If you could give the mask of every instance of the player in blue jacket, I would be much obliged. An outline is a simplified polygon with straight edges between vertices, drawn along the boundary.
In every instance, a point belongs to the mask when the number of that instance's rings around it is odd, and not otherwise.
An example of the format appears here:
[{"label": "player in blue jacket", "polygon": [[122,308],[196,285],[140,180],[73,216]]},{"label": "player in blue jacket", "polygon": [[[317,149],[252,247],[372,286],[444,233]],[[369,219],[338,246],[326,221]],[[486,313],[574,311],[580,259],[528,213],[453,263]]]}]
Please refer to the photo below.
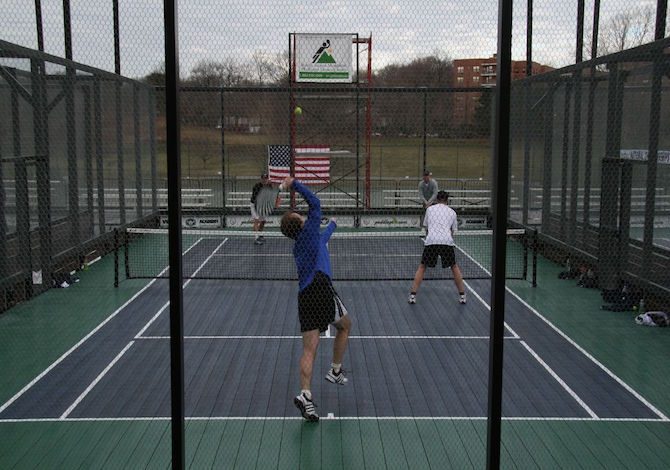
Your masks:
[{"label": "player in blue jacket", "polygon": [[307,421],[318,421],[319,417],[316,411],[311,392],[311,382],[313,366],[320,338],[320,333],[326,331],[329,325],[333,324],[337,331],[334,343],[332,365],[325,378],[330,382],[343,385],[348,381],[341,366],[351,326],[351,320],[345,307],[332,285],[332,273],[327,243],[336,227],[334,218],[321,233],[320,227],[321,221],[321,208],[319,199],[307,188],[292,177],[287,177],[282,184],[282,190],[293,189],[303,196],[309,207],[308,213],[306,218],[295,212],[288,212],[281,218],[281,233],[295,241],[293,251],[299,280],[298,311],[303,341],[303,351],[300,361],[300,374],[301,392],[293,401]]}]

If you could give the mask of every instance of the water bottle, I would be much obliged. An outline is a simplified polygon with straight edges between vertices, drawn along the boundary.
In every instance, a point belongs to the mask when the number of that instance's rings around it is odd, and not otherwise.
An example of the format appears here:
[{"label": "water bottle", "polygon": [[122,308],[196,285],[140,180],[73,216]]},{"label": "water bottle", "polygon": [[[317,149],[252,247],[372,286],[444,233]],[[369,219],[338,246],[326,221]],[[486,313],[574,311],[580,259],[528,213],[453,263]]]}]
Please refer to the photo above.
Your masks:
[{"label": "water bottle", "polygon": [[639,304],[639,313],[646,313],[644,302],[644,300],[645,299],[641,298]]}]

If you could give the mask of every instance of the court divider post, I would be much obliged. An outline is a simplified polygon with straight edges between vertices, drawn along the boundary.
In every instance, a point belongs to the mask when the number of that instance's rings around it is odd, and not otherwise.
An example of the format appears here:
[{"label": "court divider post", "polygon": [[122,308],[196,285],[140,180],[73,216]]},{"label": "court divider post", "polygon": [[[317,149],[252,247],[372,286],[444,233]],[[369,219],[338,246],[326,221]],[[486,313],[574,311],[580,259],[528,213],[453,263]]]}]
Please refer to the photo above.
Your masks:
[{"label": "court divider post", "polygon": [[119,240],[118,229],[114,229],[114,287],[118,287],[119,285]]},{"label": "court divider post", "polygon": [[537,267],[538,255],[537,257],[538,249],[538,230],[534,229],[533,235],[532,246],[532,287],[537,287]]},{"label": "court divider post", "polygon": [[529,228],[524,226],[523,245],[523,279],[528,281],[528,255],[529,245],[532,245],[532,239],[530,242],[528,238],[529,232]]},{"label": "court divider post", "polygon": [[127,230],[124,230],[124,232],[122,236],[122,241],[124,248],[124,260],[125,274],[125,278],[128,279],[130,278],[129,259],[129,249],[128,234]]}]

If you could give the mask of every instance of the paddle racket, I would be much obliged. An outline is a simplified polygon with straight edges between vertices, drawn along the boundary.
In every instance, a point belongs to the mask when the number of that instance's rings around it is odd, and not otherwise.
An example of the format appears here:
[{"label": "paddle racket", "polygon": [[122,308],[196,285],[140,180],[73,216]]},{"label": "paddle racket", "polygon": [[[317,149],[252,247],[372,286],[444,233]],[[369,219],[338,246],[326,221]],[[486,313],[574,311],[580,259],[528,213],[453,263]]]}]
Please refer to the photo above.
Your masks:
[{"label": "paddle racket", "polygon": [[271,186],[264,186],[259,192],[256,198],[255,208],[257,213],[260,217],[266,217],[272,214],[273,211],[277,205],[277,201],[279,192],[279,189]]}]

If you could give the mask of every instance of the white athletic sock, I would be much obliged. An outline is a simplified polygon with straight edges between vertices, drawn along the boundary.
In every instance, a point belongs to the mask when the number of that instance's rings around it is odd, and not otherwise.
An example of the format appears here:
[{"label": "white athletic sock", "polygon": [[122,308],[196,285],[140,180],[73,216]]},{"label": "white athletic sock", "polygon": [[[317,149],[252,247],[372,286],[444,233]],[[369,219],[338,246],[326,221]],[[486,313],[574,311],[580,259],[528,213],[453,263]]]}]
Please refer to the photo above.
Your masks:
[{"label": "white athletic sock", "polygon": [[335,374],[339,374],[339,373],[341,369],[341,364],[331,363],[331,365]]},{"label": "white athletic sock", "polygon": [[300,391],[302,392],[301,393],[305,395],[309,400],[312,400],[312,395],[310,390],[308,389],[304,389]]}]

